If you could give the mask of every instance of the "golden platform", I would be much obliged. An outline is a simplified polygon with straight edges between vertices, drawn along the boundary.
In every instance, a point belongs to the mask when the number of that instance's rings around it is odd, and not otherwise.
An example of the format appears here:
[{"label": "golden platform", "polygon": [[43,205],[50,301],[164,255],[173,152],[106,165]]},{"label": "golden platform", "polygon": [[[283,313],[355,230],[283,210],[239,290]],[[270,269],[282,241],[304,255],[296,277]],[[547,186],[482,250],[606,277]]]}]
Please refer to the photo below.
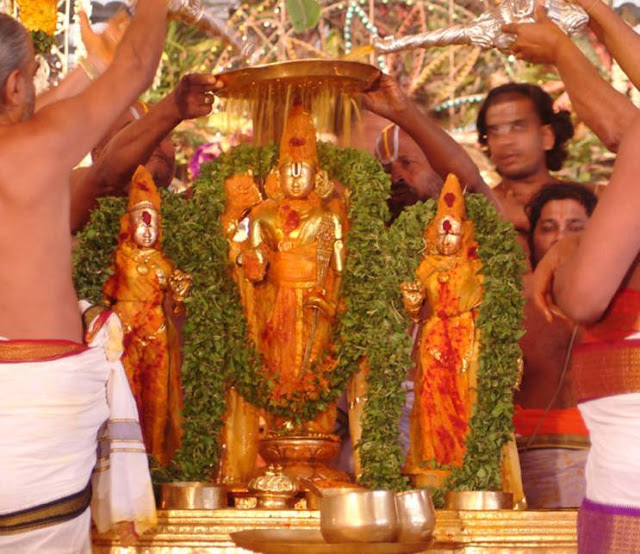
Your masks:
[{"label": "golden platform", "polygon": [[[533,553],[576,553],[576,522],[577,512],[573,510],[549,511],[520,511],[510,510],[488,511],[466,511],[438,510],[435,541],[425,552],[434,553]],[[94,554],[131,554],[135,553],[154,554],[248,554],[249,551],[236,547],[228,534],[247,529],[319,529],[319,511],[285,510],[279,511],[259,510],[224,509],[220,510],[183,510],[159,511],[158,528],[141,537],[135,545],[128,548],[122,547],[112,536],[94,535]],[[363,543],[362,554],[366,554],[366,543]]]}]

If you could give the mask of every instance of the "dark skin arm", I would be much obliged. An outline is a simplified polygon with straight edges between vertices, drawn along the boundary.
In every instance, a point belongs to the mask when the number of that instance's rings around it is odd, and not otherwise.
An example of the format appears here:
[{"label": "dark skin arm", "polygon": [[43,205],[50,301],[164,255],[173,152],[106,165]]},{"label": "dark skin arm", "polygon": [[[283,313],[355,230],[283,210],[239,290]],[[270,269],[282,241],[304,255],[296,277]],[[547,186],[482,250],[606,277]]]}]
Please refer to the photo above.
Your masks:
[{"label": "dark skin arm", "polygon": [[132,176],[138,166],[146,163],[153,152],[164,139],[181,121],[209,115],[212,105],[212,93],[220,88],[220,84],[214,76],[193,74],[184,77],[173,91],[160,102],[152,107],[144,117],[126,126],[109,141],[91,167],[78,169],[73,172],[71,178],[71,229],[75,234],[87,221],[91,211],[95,206],[99,197],[109,195],[119,195],[124,194]]},{"label": "dark skin arm", "polygon": [[536,12],[536,23],[504,25],[503,30],[515,34],[517,38],[511,49],[517,57],[533,62],[551,64],[556,66],[562,78],[577,114],[596,134],[609,150],[616,152],[623,136],[636,116],[638,111],[628,98],[616,90],[600,76],[596,69],[573,42],[547,17],[545,9],[538,5]]},{"label": "dark skin arm", "polygon": [[378,82],[361,96],[364,107],[377,114],[393,122],[406,132],[418,145],[422,150],[436,173],[444,180],[449,173],[454,173],[469,190],[484,194],[494,205],[499,206],[494,194],[482,178],[477,167],[462,147],[456,142],[433,120],[419,111],[415,105],[402,91],[395,80],[387,75],[382,75]]}]

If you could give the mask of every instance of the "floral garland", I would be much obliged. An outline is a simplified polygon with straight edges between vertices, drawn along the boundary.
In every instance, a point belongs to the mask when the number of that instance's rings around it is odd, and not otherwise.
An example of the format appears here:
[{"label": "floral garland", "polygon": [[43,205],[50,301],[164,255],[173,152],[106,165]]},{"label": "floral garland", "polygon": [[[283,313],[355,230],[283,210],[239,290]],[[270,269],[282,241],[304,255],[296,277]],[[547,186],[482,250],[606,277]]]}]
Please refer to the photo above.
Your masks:
[{"label": "floral garland", "polygon": [[49,52],[53,44],[57,23],[57,0],[17,0],[20,19],[26,28],[31,34],[36,54],[45,54]]},{"label": "floral garland", "polygon": [[[474,222],[479,257],[483,265],[484,297],[476,323],[483,340],[478,362],[478,399],[470,423],[470,432],[466,441],[466,451],[462,467],[453,469],[442,491],[435,495],[436,503],[442,504],[446,490],[499,490],[502,483],[501,472],[502,448],[510,438],[512,431],[513,403],[512,399],[513,389],[518,377],[518,361],[521,356],[519,341],[522,335],[521,323],[524,311],[524,300],[521,293],[524,255],[511,225],[501,220],[493,206],[481,194],[466,195],[467,216]],[[437,206],[434,200],[406,209],[391,228],[386,238],[386,251],[385,264],[392,274],[396,291],[393,313],[398,316],[400,328],[406,329],[411,323],[403,309],[399,288],[400,282],[413,280],[425,248],[423,231],[435,216]],[[379,409],[377,403],[370,405],[375,393],[384,395],[384,390],[397,390],[404,379],[404,373],[400,371],[390,375],[379,366],[372,366],[369,382],[369,400],[365,407],[365,421],[369,424],[370,411]],[[383,486],[387,483],[401,483],[399,469],[395,475],[386,474],[381,478],[374,474],[367,484]],[[386,433],[385,443],[393,438],[393,430],[384,427],[378,416],[373,425],[379,429],[378,433]],[[377,468],[383,468],[384,456],[374,451],[371,455],[378,458]],[[363,453],[374,449],[364,443],[362,448]],[[408,357],[403,360],[406,369],[412,363]],[[397,457],[393,456],[393,466],[397,467]],[[369,429],[367,435],[371,436],[375,429]]]}]

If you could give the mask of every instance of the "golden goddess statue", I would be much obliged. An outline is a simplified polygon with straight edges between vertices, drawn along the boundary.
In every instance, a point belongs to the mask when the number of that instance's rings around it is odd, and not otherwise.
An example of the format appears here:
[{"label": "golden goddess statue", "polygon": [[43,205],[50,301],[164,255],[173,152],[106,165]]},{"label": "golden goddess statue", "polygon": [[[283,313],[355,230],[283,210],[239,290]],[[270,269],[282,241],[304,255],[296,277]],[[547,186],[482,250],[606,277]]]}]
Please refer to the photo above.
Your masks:
[{"label": "golden goddess statue", "polygon": [[[418,365],[415,386],[415,400],[410,422],[410,446],[405,471],[414,477],[417,483],[440,487],[450,468],[462,465],[472,408],[475,399],[478,338],[475,324],[478,308],[483,297],[482,277],[479,273],[482,266],[478,257],[472,221],[467,220],[464,199],[457,179],[450,175],[446,181],[439,200],[436,216],[427,228],[425,234],[427,250],[418,268],[416,281],[402,284],[403,303],[413,320],[422,324],[418,339]],[[428,316],[423,321],[421,317],[427,303]]]},{"label": "golden goddess statue", "polygon": [[150,174],[142,165],[136,172],[132,180],[127,213],[121,218],[121,230],[115,255],[115,272],[106,282],[103,291],[105,303],[111,306],[121,319],[125,335],[123,363],[137,404],[146,449],[159,464],[166,465],[180,445],[182,436],[181,423],[182,395],[180,377],[180,356],[178,336],[170,316],[168,307],[171,302],[176,312],[181,311],[183,302],[191,289],[191,277],[178,269],[164,254],[160,246],[161,234],[160,197]]},{"label": "golden goddess statue", "polygon": [[[327,373],[334,369],[337,361],[332,357],[330,339],[333,318],[339,310],[341,277],[345,255],[343,240],[346,218],[345,204],[326,175],[318,166],[316,131],[309,113],[299,104],[291,108],[285,125],[280,145],[278,165],[269,175],[265,184],[266,198],[250,209],[247,245],[236,258],[245,282],[241,287],[250,330],[264,361],[263,371],[272,379],[272,403],[279,404],[300,395],[312,398],[318,387],[325,387]],[[305,425],[307,431],[331,433],[335,419],[335,407],[316,420]],[[278,430],[288,422],[272,419],[269,423],[272,431]],[[251,298],[246,291],[252,289]]]}]

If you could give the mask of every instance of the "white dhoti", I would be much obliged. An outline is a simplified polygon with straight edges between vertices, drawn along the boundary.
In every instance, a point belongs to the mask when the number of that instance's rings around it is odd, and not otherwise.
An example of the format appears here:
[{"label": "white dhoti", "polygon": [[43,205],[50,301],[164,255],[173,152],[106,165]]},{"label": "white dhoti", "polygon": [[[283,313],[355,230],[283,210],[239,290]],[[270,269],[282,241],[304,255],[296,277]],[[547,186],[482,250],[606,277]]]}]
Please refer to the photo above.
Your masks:
[{"label": "white dhoti", "polygon": [[[137,412],[121,362],[109,362],[106,356],[107,325],[97,333],[89,348],[62,341],[0,341],[0,425],[0,552],[40,553],[53,552],[78,553],[91,552],[89,508],[68,505],[66,517],[57,512],[61,500],[85,491],[91,479],[93,487],[92,509],[98,530],[105,531],[120,521],[135,521],[137,531],[141,532],[155,524],[155,506],[146,456],[137,419]],[[17,351],[19,359],[28,358],[31,347],[38,354],[36,362],[8,362]],[[97,448],[100,437],[104,455],[98,464]],[[3,347],[11,352],[4,356]],[[25,358],[19,348],[27,351]]]}]

